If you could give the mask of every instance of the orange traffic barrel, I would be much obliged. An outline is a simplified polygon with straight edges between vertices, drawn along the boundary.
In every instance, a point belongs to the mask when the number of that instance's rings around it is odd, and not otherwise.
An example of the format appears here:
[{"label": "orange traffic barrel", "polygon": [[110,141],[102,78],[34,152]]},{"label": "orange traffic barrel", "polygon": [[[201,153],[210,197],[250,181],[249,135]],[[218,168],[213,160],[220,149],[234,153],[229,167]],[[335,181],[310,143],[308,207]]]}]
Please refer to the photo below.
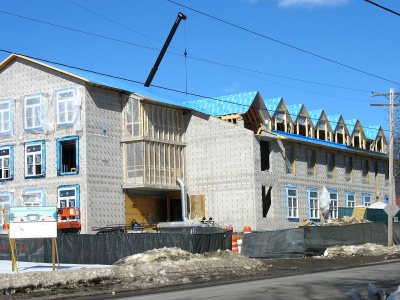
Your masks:
[{"label": "orange traffic barrel", "polygon": [[245,226],[243,230],[244,234],[251,233],[251,227],[249,226]]},{"label": "orange traffic barrel", "polygon": [[238,245],[238,240],[236,235],[234,233],[232,236],[232,252],[237,253],[239,252]]},{"label": "orange traffic barrel", "polygon": [[233,229],[232,225],[228,225],[230,226],[226,226],[225,229],[225,230],[229,231],[233,231]]}]

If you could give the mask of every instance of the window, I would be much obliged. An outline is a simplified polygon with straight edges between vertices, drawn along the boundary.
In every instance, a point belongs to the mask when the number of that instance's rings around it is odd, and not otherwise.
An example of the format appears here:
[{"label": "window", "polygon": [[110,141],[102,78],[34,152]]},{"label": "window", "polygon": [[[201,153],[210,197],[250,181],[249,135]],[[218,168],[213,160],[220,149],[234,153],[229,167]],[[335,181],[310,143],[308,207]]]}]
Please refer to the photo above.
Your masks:
[{"label": "window", "polygon": [[371,195],[369,194],[362,194],[362,205],[366,207],[369,207],[371,204]]},{"label": "window", "polygon": [[267,193],[266,192],[266,187],[264,186],[262,186],[262,204],[263,216],[264,218],[267,217],[268,212],[271,206],[271,197],[272,187],[269,187]]},{"label": "window", "polygon": [[22,195],[22,205],[25,206],[45,206],[46,204],[45,198],[46,198],[45,188],[27,188],[23,190]]},{"label": "window", "polygon": [[337,219],[338,217],[338,198],[337,191],[329,191],[330,195],[330,201],[331,199],[330,208],[330,218],[333,219]]},{"label": "window", "polygon": [[346,206],[349,207],[354,207],[355,205],[355,200],[354,193],[349,193],[351,192],[347,193],[346,194]]},{"label": "window", "polygon": [[45,177],[45,141],[39,141],[37,142],[33,142],[25,143],[25,178],[34,177]]},{"label": "window", "polygon": [[327,153],[327,176],[330,180],[331,179],[335,177],[335,154],[331,153]]},{"label": "window", "polygon": [[13,101],[11,100],[0,100],[0,135],[12,134],[13,118]]},{"label": "window", "polygon": [[76,93],[77,93],[75,88],[70,88],[62,90],[56,92],[57,106],[57,125],[61,125],[61,127],[73,124],[75,120],[75,103]]},{"label": "window", "polygon": [[345,177],[346,181],[351,181],[352,179],[353,162],[352,157],[346,156],[344,157],[345,163]]},{"label": "window", "polygon": [[3,146],[5,147],[0,147],[0,181],[5,180],[12,180],[14,175],[13,156],[13,146]]},{"label": "window", "polygon": [[261,165],[261,171],[269,170],[270,166],[269,156],[270,154],[270,143],[265,141],[260,141],[260,145]]},{"label": "window", "polygon": [[385,195],[384,198],[384,203],[388,204],[389,200],[389,196],[387,195]]},{"label": "window", "polygon": [[37,130],[43,130],[43,128],[45,117],[45,98],[41,95],[31,95],[33,96],[28,96],[24,98],[24,127],[26,131]]},{"label": "window", "polygon": [[72,186],[62,186],[58,188],[58,202],[57,207],[60,208],[64,208],[68,207],[73,208],[79,208],[80,206],[80,189],[79,185],[74,185]]},{"label": "window", "polygon": [[310,189],[307,191],[308,197],[309,217],[310,220],[319,220],[319,207],[318,194],[318,190],[314,189]]},{"label": "window", "polygon": [[286,144],[285,148],[285,152],[286,170],[286,174],[294,174],[294,145],[292,144]]},{"label": "window", "polygon": [[[12,208],[13,204],[13,197],[14,193],[5,191],[0,191],[0,209],[1,211],[3,207],[4,208],[4,212],[5,218],[6,223],[9,223],[8,217],[9,219],[9,211],[11,206]],[[0,212],[0,231],[1,231],[3,223],[4,223],[3,216],[2,212],[1,214]]]},{"label": "window", "polygon": [[[135,137],[142,136],[142,122],[140,108],[140,102],[138,99],[130,98],[129,99],[126,104],[125,109],[125,123],[126,133],[127,137]],[[164,120],[165,118],[165,114],[164,109],[159,109],[159,119],[162,120],[161,116],[164,111]],[[162,122],[160,122],[161,124],[162,126]]]},{"label": "window", "polygon": [[57,159],[58,163],[57,168],[58,175],[70,175],[79,173],[79,138],[76,136],[72,137],[68,137],[57,139]]},{"label": "window", "polygon": [[289,220],[298,221],[299,216],[298,213],[298,205],[297,188],[293,187],[287,187],[286,190],[287,210],[287,217]]},{"label": "window", "polygon": [[362,182],[365,183],[369,183],[369,161],[365,159],[364,158],[361,162],[362,174]]},{"label": "window", "polygon": [[306,148],[307,164],[307,175],[312,176],[316,175],[315,174],[315,170],[316,158],[315,150],[307,149]]}]

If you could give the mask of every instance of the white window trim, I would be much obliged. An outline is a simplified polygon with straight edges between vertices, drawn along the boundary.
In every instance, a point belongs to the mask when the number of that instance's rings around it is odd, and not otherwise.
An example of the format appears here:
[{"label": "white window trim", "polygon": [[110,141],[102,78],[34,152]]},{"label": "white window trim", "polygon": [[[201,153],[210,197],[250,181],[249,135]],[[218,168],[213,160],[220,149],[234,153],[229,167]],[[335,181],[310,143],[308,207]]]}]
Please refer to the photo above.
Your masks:
[{"label": "white window trim", "polygon": [[[45,117],[44,114],[45,113],[44,108],[44,99],[43,95],[39,94],[35,94],[37,95],[26,96],[24,99],[24,126],[25,130],[43,129]],[[32,117],[34,121],[36,118],[35,114],[34,116],[35,109],[33,108],[38,107],[40,108],[40,116],[39,118],[40,124],[36,124],[31,126],[32,127],[28,127],[27,116],[27,109],[28,107],[32,107]],[[27,105],[27,100],[34,99],[39,97],[40,101],[39,104],[33,104]]]},{"label": "white window trim", "polygon": [[[319,204],[319,193],[317,189],[308,189],[307,192],[308,209],[309,219],[312,220],[318,220],[320,219]],[[317,197],[315,198],[311,198],[311,192],[315,192],[317,193]],[[311,206],[311,201],[315,202],[316,203],[316,207],[313,206],[313,209]]]},{"label": "white window trim", "polygon": [[[0,180],[5,180],[12,179],[13,177],[13,173],[12,175],[13,169],[13,165],[12,167],[13,161],[13,156],[12,158],[13,152],[12,147],[10,146],[3,146],[5,147],[0,147],[0,151],[8,149],[7,150],[9,151],[8,155],[0,155],[0,167],[2,175]],[[7,159],[7,157],[9,162],[8,164],[8,168],[5,168],[4,163],[4,159]],[[4,177],[5,173],[5,170],[8,170],[9,175],[8,177]]]},{"label": "white window trim", "polygon": [[[299,217],[299,212],[298,193],[297,188],[293,187],[286,187],[286,195],[287,215],[287,219],[298,219]],[[296,191],[296,196],[289,196],[289,190],[293,190]],[[293,202],[293,199],[296,203],[296,206],[295,209],[293,205],[289,205]]]},{"label": "white window trim", "polygon": [[[44,154],[44,144],[41,142],[36,142],[38,143],[33,143],[25,144],[25,177],[33,177],[42,176],[44,175],[43,160],[45,159]],[[28,174],[28,155],[32,155],[33,153],[33,166],[36,166],[35,160],[36,154],[40,154],[41,156],[41,164],[40,162],[41,168],[41,172],[40,174],[36,174],[36,170],[37,169],[33,168],[33,174]],[[40,145],[41,149],[40,151],[31,152],[29,153],[27,152],[27,148],[31,146],[37,146]]]},{"label": "white window trim", "polygon": [[[355,199],[355,194],[350,192],[349,192],[347,193],[346,194],[346,206],[349,207],[355,207],[356,202]],[[353,204],[353,206],[349,206],[349,201],[348,196],[353,196],[354,199],[351,201]]]},{"label": "white window trim", "polygon": [[[24,190],[22,194],[22,205],[25,206],[45,206],[45,192],[44,188],[29,188],[25,190]],[[39,201],[31,202],[25,202],[24,200],[24,196],[29,195],[34,195],[36,194],[40,194]],[[35,204],[36,203],[38,204]]]},{"label": "white window trim", "polygon": [[[339,201],[338,199],[338,195],[337,191],[329,191],[331,203],[330,210],[330,218],[333,219],[337,219],[338,217],[338,205]],[[334,194],[336,195],[336,199],[332,199],[331,195]],[[332,205],[333,201],[337,202],[336,203],[336,206]]]},{"label": "white window trim", "polygon": [[[71,88],[64,89],[57,91],[56,92],[56,113],[57,125],[69,125],[74,123],[75,111],[75,100],[77,96],[77,93],[76,88],[71,87]],[[62,101],[63,102],[65,106],[64,117],[65,117],[63,123],[60,119],[59,105]],[[72,102],[73,109],[72,114],[72,119],[68,121],[68,109],[67,111],[68,106],[68,102]],[[66,93],[67,92],[73,92],[73,96],[70,98],[63,99],[59,99],[59,95],[62,93]]]},{"label": "white window trim", "polygon": [[[367,193],[363,193],[365,194],[362,194],[362,203],[364,207],[369,207],[372,203],[371,194]],[[366,201],[365,200],[367,196],[369,199],[368,204],[370,205],[366,205]]]},{"label": "white window trim", "polygon": [[[11,115],[12,109],[12,100],[0,100],[0,105],[4,103],[7,103],[8,105],[8,109],[0,108],[0,120],[1,118],[2,122],[0,122],[0,134],[4,134],[9,133],[11,132],[12,124],[12,119]],[[8,120],[8,129],[4,128],[5,120],[4,116],[6,116]]]},{"label": "white window trim", "polygon": [[[57,206],[58,208],[62,208],[61,205],[61,201],[65,200],[66,202],[66,206],[62,207],[68,208],[70,203],[70,200],[74,200],[74,204],[73,208],[76,208],[77,206],[77,198],[78,190],[76,186],[66,186],[64,187],[58,188],[57,195]],[[61,198],[60,195],[62,191],[66,191],[67,190],[73,190],[75,191],[75,195],[73,196],[69,196],[65,197],[65,196]]]}]

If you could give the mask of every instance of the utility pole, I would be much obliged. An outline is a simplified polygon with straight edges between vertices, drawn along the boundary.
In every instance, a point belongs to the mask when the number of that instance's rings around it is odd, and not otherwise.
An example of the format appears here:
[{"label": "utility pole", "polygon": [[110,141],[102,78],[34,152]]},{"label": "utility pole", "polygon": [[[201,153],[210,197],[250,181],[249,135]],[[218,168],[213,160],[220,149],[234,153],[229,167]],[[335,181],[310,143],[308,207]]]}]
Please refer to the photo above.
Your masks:
[{"label": "utility pole", "polygon": [[390,116],[389,120],[390,124],[389,151],[389,194],[388,211],[387,209],[388,217],[388,246],[393,246],[393,210],[395,201],[394,180],[394,106],[400,106],[399,104],[395,105],[394,102],[396,94],[396,99],[400,94],[395,92],[394,88],[391,88],[389,94],[377,94],[373,93],[371,97],[383,96],[387,98],[389,97],[389,104],[371,104],[371,106],[390,106]]}]

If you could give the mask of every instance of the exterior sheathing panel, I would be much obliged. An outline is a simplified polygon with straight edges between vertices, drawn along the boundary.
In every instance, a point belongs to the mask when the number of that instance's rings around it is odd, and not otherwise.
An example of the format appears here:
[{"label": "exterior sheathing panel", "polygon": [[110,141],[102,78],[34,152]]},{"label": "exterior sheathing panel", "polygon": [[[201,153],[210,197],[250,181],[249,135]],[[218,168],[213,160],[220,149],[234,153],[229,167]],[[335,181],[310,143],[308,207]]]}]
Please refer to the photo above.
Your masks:
[{"label": "exterior sheathing panel", "polygon": [[189,195],[205,194],[205,207],[207,217],[211,217],[218,223],[222,225],[233,225],[236,230],[240,230],[246,225],[255,226],[254,212],[255,186],[254,157],[254,132],[213,117],[207,117],[200,114],[188,115],[186,137],[187,141],[186,152],[186,178]]},{"label": "exterior sheathing panel", "polygon": [[[57,206],[57,187],[63,185],[80,185],[80,191],[81,213],[82,223],[85,224],[87,218],[86,213],[86,206],[87,192],[86,188],[87,168],[86,151],[85,147],[86,143],[86,136],[84,130],[62,129],[52,130],[45,133],[41,133],[33,134],[24,132],[23,123],[23,102],[24,96],[40,93],[44,93],[48,107],[52,109],[53,118],[55,118],[55,102],[51,103],[54,91],[69,87],[75,87],[79,89],[82,104],[81,109],[81,124],[80,128],[86,128],[84,93],[85,89],[82,81],[30,62],[20,59],[16,59],[0,72],[0,99],[14,99],[14,136],[0,136],[0,145],[14,145],[14,180],[4,182],[0,182],[0,190],[14,192],[14,206],[22,205],[21,193],[24,188],[29,188],[44,187],[46,190],[46,205],[51,206]],[[78,135],[80,144],[79,155],[79,174],[66,176],[57,176],[56,138]],[[46,146],[46,178],[24,179],[24,170],[25,159],[24,142],[45,140]],[[82,227],[83,231],[85,231],[85,226]]]},{"label": "exterior sheathing panel", "polygon": [[[261,172],[259,161],[260,154],[259,147],[255,147],[256,152],[255,155],[258,165],[257,184],[255,201],[257,210],[256,215],[257,229],[278,229],[298,226],[299,222],[289,222],[286,217],[286,203],[285,186],[296,186],[298,191],[299,211],[299,221],[308,220],[307,188],[316,188],[321,192],[324,186],[329,190],[336,190],[338,194],[338,206],[346,206],[345,196],[346,192],[355,192],[355,197],[356,205],[362,205],[362,193],[371,193],[371,202],[384,201],[384,196],[388,194],[388,186],[385,180],[384,169],[384,165],[388,160],[363,157],[351,154],[329,150],[322,148],[299,144],[295,144],[296,160],[296,175],[286,174],[285,169],[284,146],[286,142],[271,141],[271,148],[270,159],[271,167],[269,171]],[[262,214],[261,187],[263,184],[267,187],[272,186],[272,200],[271,207],[265,219]],[[316,176],[307,176],[306,149],[314,149],[316,152]],[[326,156],[327,152],[335,153],[336,159],[336,179],[327,179]],[[344,155],[350,155],[353,159],[353,181],[345,181]],[[361,159],[369,159],[369,171],[370,183],[363,183],[361,168]],[[378,178],[380,190],[375,189],[375,183],[373,166],[375,160],[378,160],[379,170]]]},{"label": "exterior sheathing panel", "polygon": [[86,94],[87,104],[86,116],[87,118],[87,139],[86,146],[88,163],[87,178],[87,188],[89,201],[88,206],[89,213],[87,226],[89,227],[89,231],[94,227],[116,224],[125,224],[125,208],[124,195],[122,191],[123,175],[123,163],[121,142],[122,134],[122,103],[122,99],[126,96],[121,93],[100,88],[88,86]]}]

